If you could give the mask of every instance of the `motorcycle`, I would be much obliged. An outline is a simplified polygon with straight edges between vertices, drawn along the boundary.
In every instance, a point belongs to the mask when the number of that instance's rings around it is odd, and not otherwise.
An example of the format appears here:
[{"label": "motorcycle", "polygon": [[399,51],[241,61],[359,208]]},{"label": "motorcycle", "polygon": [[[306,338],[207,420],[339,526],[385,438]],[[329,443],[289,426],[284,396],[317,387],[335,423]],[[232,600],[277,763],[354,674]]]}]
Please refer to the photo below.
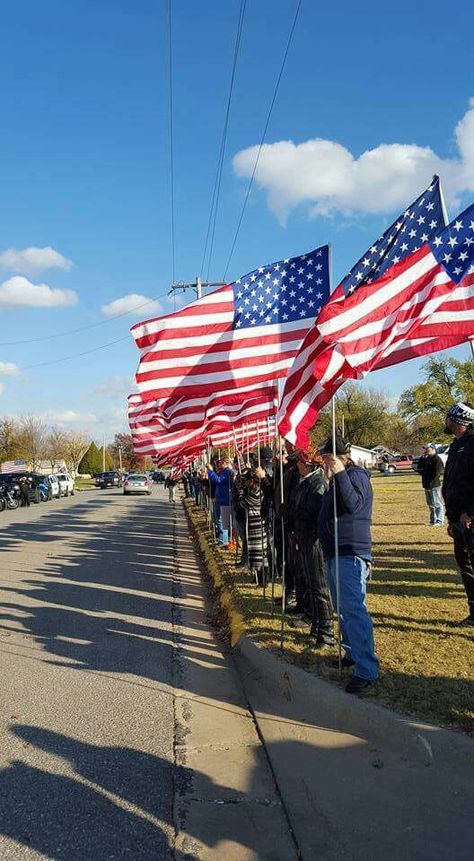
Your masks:
[{"label": "motorcycle", "polygon": [[20,506],[19,489],[18,485],[13,485],[9,486],[5,484],[0,485],[0,510],[5,510],[5,508],[9,510],[15,510]]}]

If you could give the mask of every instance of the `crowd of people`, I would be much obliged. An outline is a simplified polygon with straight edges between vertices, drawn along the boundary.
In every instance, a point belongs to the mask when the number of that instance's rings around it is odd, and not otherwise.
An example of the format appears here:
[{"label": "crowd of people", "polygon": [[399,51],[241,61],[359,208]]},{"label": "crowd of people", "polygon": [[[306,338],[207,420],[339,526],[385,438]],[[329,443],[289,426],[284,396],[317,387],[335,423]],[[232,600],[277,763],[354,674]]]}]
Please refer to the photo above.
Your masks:
[{"label": "crowd of people", "polygon": [[[186,495],[207,508],[220,547],[224,548],[237,539],[240,556],[237,566],[247,568],[257,584],[266,585],[272,580],[285,578],[285,614],[299,614],[309,626],[308,635],[317,650],[331,649],[335,646],[334,611],[339,605],[339,620],[344,666],[354,671],[346,687],[347,693],[362,694],[379,676],[379,662],[376,654],[372,622],[366,603],[366,586],[372,567],[371,525],[372,515],[372,491],[369,471],[351,461],[349,443],[338,433],[335,448],[331,439],[319,450],[300,451],[287,442],[280,459],[269,446],[264,446],[244,459],[224,457],[200,468],[186,470],[182,477]],[[426,497],[431,525],[442,526],[446,515],[449,535],[453,538],[455,555],[468,600],[469,615],[459,623],[465,627],[474,626],[474,433],[474,408],[464,402],[450,407],[446,420],[446,432],[453,436],[445,469],[433,443],[425,446],[418,467]]]}]

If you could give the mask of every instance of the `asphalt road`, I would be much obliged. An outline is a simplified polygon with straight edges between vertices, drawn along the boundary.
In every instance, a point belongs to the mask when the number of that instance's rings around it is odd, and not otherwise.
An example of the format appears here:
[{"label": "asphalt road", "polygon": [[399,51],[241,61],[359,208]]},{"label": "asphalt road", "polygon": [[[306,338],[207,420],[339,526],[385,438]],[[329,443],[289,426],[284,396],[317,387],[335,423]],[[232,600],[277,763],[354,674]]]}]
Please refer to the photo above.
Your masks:
[{"label": "asphalt road", "polygon": [[0,514],[0,651],[1,672],[0,711],[0,858],[4,861],[51,859],[58,861],[104,861],[129,858],[135,861],[158,861],[172,857],[173,824],[173,777],[172,614],[173,600],[171,507],[166,503],[163,490],[156,489],[152,498],[125,497],[117,490],[83,492],[71,498]]}]

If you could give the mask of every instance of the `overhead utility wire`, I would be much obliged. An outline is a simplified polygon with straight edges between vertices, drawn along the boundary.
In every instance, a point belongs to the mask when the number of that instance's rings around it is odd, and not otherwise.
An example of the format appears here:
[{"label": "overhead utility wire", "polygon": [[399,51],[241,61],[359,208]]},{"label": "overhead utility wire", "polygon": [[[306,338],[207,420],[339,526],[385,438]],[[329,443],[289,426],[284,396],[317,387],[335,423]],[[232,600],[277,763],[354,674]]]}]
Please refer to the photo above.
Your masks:
[{"label": "overhead utility wire", "polygon": [[302,0],[298,0],[296,9],[288,37],[281,65],[274,89],[273,94],[264,127],[252,172],[247,189],[228,258],[223,278],[224,283],[226,280],[228,271],[233,255],[244,216],[252,187],[259,162],[261,153],[265,140],[274,105],[276,100],[280,84],[290,47],[302,4]]},{"label": "overhead utility wire", "polygon": [[102,350],[119,343],[130,339],[130,335],[128,333],[127,335],[115,340],[84,351],[59,358],[21,367],[19,371],[24,371],[62,363],[62,362],[85,356]]},{"label": "overhead utility wire", "polygon": [[160,299],[168,297],[168,292],[161,295],[134,306],[127,311],[111,316],[106,319],[71,329],[32,338],[12,341],[6,341],[0,342],[0,347],[7,346],[14,346],[47,341],[70,335],[75,334],[113,322],[118,319],[128,316],[132,312],[155,302]]},{"label": "overhead utility wire", "polygon": [[205,266],[206,254],[208,257],[207,272],[206,279],[209,280],[216,227],[221,183],[225,154],[230,110],[234,85],[237,62],[239,52],[246,5],[246,0],[241,0],[238,19],[229,89],[217,165],[206,234],[203,256],[201,266],[201,276]]},{"label": "overhead utility wire", "polygon": [[169,126],[169,161],[170,183],[170,205],[171,211],[170,215],[171,227],[171,247],[172,269],[172,283],[175,283],[175,212],[174,189],[174,140],[173,117],[173,84],[172,39],[172,0],[168,0],[168,81],[169,85],[168,92]]}]

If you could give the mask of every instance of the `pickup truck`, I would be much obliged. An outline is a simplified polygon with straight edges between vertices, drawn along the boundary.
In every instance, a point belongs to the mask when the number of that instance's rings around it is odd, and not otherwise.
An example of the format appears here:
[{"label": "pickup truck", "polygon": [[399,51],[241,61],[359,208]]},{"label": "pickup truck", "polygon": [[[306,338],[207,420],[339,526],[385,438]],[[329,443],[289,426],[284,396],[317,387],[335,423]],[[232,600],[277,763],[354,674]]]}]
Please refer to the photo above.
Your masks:
[{"label": "pickup truck", "polygon": [[389,460],[383,461],[379,464],[380,471],[385,475],[392,475],[396,473],[407,471],[413,469],[413,456],[404,454],[402,455],[398,455],[392,456]]}]

